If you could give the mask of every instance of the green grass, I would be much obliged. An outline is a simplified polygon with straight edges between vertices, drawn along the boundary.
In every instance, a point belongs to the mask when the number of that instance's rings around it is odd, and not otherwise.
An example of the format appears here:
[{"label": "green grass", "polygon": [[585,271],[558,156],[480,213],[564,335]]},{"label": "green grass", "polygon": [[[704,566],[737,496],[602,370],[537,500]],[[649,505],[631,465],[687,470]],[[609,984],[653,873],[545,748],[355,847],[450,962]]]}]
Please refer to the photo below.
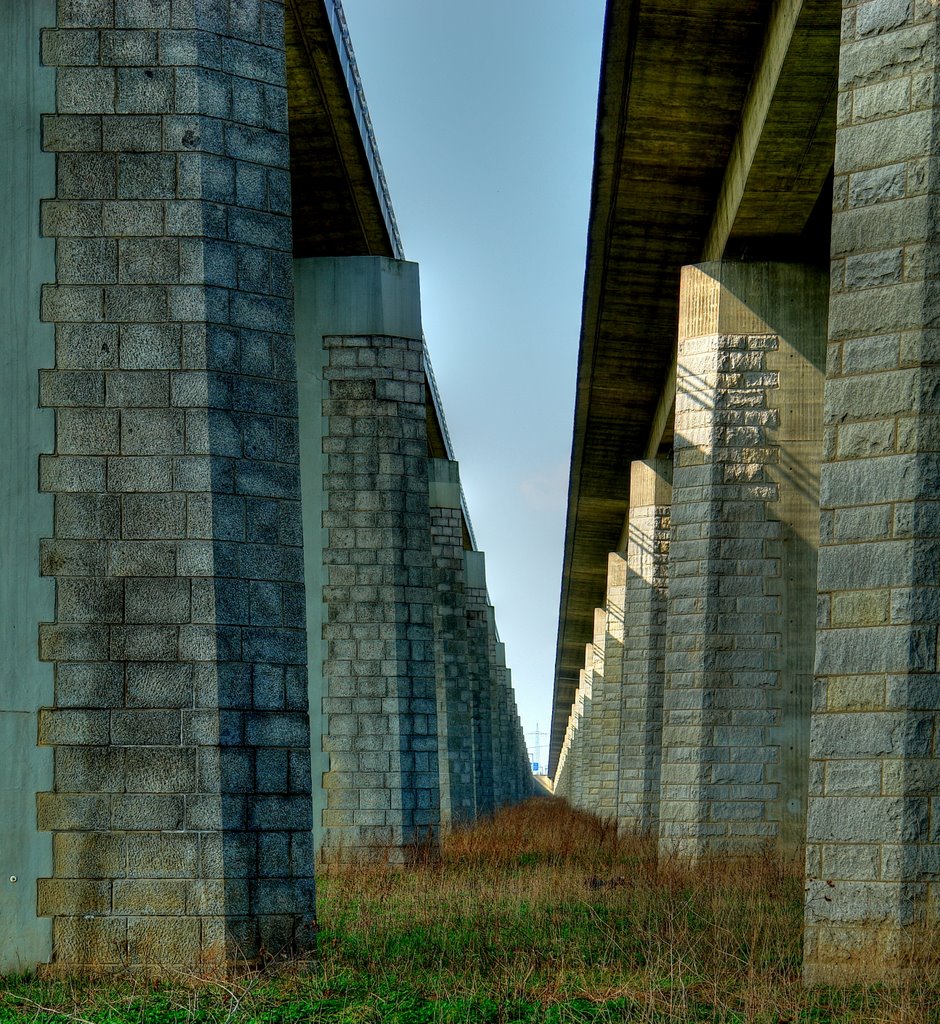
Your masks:
[{"label": "green grass", "polygon": [[929,957],[917,978],[892,987],[804,990],[801,981],[802,865],[769,856],[702,864],[694,871],[672,861],[657,863],[651,842],[638,836],[619,840],[611,828],[558,802],[537,799],[448,838],[440,858],[421,857],[406,871],[375,867],[324,870],[318,881],[319,950],[313,960],[262,972],[243,972],[228,978],[35,979],[27,976],[0,980],[0,1021],[184,1024],[191,1022],[321,1022],[329,1024],[569,1024],[631,1021],[661,1024],[940,1024],[940,974]]}]

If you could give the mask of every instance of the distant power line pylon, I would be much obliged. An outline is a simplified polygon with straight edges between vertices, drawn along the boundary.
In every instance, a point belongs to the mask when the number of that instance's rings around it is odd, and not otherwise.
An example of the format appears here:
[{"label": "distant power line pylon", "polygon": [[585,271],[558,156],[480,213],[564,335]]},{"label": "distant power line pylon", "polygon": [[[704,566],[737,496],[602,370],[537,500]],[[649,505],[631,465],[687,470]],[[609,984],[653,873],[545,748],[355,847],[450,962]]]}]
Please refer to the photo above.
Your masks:
[{"label": "distant power line pylon", "polygon": [[[540,730],[539,724],[536,722],[536,729],[527,735],[527,739],[530,747],[530,751],[535,755],[534,759],[539,765],[541,770],[543,766],[542,753],[543,744],[542,739],[543,737],[547,738],[548,734]],[[534,736],[534,745],[531,741]]]}]

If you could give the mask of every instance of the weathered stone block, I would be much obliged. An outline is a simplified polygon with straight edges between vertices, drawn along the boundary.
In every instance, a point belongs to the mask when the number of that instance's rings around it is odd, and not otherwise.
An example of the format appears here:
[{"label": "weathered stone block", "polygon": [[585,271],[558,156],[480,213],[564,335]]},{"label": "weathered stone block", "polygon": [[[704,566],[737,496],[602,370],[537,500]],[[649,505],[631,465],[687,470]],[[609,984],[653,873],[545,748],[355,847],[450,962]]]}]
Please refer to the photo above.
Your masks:
[{"label": "weathered stone block", "polygon": [[57,108],[59,113],[88,113],[97,114],[114,112],[114,102],[116,77],[114,69],[98,67],[62,67],[57,74]]}]

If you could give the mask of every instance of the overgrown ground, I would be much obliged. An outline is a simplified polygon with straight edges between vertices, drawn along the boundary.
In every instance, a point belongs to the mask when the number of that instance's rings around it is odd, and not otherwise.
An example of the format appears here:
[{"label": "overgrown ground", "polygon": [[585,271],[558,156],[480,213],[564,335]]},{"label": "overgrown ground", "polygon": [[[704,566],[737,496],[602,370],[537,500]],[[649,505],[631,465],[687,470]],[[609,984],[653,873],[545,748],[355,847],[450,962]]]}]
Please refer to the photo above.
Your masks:
[{"label": "overgrown ground", "polygon": [[96,1024],[214,1022],[323,1022],[329,1024],[556,1024],[627,1021],[667,1024],[710,1022],[725,1024],[940,1024],[940,967],[926,966],[904,985],[866,990],[803,989],[800,980],[802,895],[802,867],[766,857],[733,864],[712,863],[692,872],[673,862],[656,863],[652,846],[641,838],[618,839],[612,829],[559,803],[542,798],[502,812],[493,819],[449,837],[439,861],[418,855],[415,866],[403,871],[367,869],[328,872],[319,877],[319,956],[312,962],[223,980],[188,978],[155,982],[0,980],[0,1021],[88,1021]]}]

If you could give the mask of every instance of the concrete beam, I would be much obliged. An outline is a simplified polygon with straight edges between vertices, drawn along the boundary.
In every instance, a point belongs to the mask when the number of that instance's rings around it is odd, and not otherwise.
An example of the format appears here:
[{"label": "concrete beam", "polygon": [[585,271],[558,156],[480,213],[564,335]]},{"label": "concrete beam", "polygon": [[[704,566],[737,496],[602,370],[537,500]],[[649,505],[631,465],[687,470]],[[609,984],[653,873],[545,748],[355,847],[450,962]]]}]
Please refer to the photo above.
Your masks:
[{"label": "concrete beam", "polygon": [[803,4],[805,0],[779,0],[774,7],[742,111],[741,123],[731,151],[711,225],[703,246],[702,261],[718,260],[722,256],[747,184],[776,88]]}]

